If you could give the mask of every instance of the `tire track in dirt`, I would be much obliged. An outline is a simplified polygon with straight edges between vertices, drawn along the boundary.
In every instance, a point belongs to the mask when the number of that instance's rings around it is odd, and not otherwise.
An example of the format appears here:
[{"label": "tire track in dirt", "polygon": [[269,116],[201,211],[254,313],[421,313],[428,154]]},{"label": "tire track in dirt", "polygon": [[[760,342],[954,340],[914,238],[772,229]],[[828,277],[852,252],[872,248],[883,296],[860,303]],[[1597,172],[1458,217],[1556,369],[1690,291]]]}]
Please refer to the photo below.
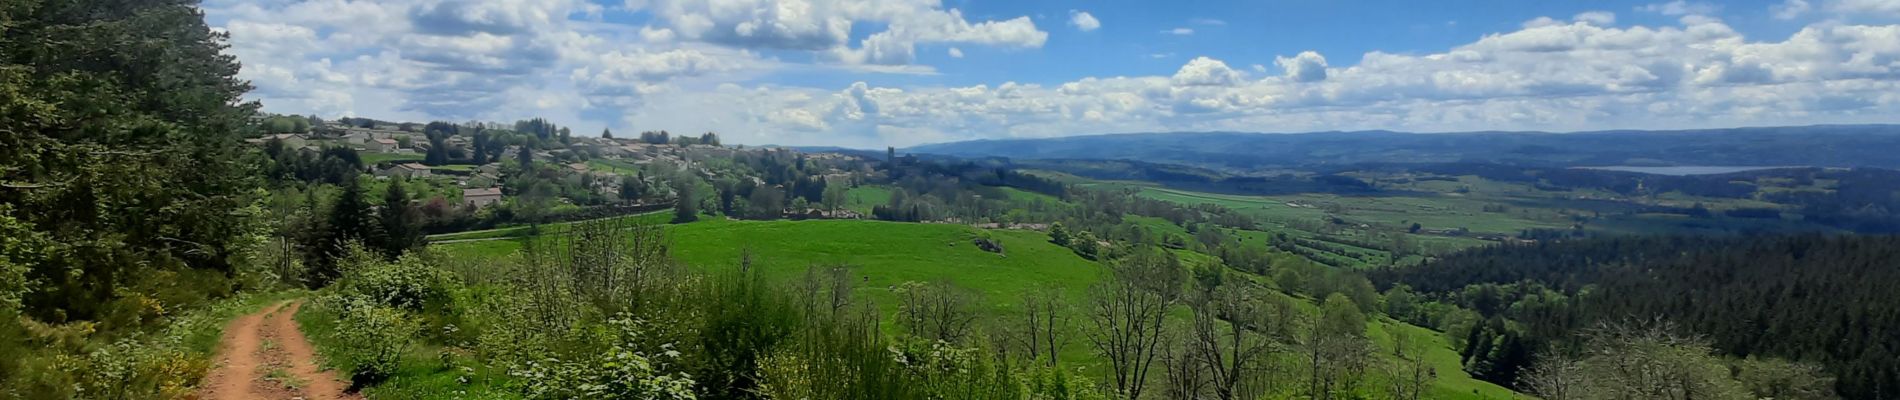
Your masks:
[{"label": "tire track in dirt", "polygon": [[242,316],[227,324],[221,336],[217,363],[207,377],[200,393],[202,399],[240,399],[249,398],[250,387],[260,363],[255,354],[260,350],[261,342],[258,329],[262,322],[264,313],[281,306],[283,302],[268,307],[263,311]]},{"label": "tire track in dirt", "polygon": [[207,377],[199,398],[212,400],[286,399],[327,400],[361,400],[361,395],[345,392],[348,384],[336,378],[334,374],[319,369],[315,361],[315,352],[292,317],[301,307],[302,301],[285,301],[266,307],[260,311],[237,318],[228,324],[222,337],[218,363]]}]

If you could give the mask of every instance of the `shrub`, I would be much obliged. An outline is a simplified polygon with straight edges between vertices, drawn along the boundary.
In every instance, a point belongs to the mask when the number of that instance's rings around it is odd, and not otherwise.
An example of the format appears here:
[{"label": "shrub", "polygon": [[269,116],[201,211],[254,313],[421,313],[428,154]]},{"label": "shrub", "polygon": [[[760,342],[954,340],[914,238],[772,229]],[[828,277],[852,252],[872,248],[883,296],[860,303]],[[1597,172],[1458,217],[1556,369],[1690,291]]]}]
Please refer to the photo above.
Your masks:
[{"label": "shrub", "polygon": [[349,375],[353,389],[359,389],[382,381],[394,372],[403,353],[410,345],[418,327],[400,310],[373,303],[362,297],[330,297],[329,301],[318,306],[338,315],[338,325],[332,333],[336,346],[332,349],[331,362],[338,368],[346,371]]},{"label": "shrub", "polygon": [[972,243],[980,249],[991,253],[1004,254],[1005,250],[1000,240],[991,237],[987,232],[983,232],[972,239]]},{"label": "shrub", "polygon": [[650,356],[633,348],[642,335],[640,322],[624,317],[610,320],[607,325],[617,336],[612,346],[604,353],[590,356],[582,355],[568,359],[550,358],[529,362],[509,373],[521,381],[523,395],[530,399],[696,399],[693,389],[695,382],[688,374],[665,372],[671,366],[667,361],[679,358],[680,353],[667,346],[664,352]]},{"label": "shrub", "polygon": [[1024,370],[1019,372],[1027,398],[1039,400],[1106,400],[1112,398],[1091,379],[1080,373],[1071,373],[1061,368],[1051,367],[1028,367]]},{"label": "shrub", "polygon": [[[406,255],[394,262],[384,262],[371,256],[367,257],[352,256],[345,262],[345,275],[339,283],[338,294],[353,296],[361,296],[378,304],[409,311],[419,311],[429,304],[440,304],[450,299],[452,290],[459,285],[455,278],[444,271],[425,264],[418,256]],[[363,255],[368,253],[359,248],[353,251]]]},{"label": "shrub", "polygon": [[204,376],[210,365],[208,360],[192,357],[184,352],[176,337],[168,337],[154,343],[131,340],[120,340],[87,355],[80,371],[81,397],[106,399],[169,398],[182,398],[192,392],[191,385]]},{"label": "shrub", "polygon": [[1012,377],[1008,366],[998,363],[987,354],[988,350],[978,347],[959,347],[943,341],[926,342],[907,341],[891,348],[893,355],[913,379],[913,384],[920,387],[923,393],[922,398],[941,399],[963,398],[968,399],[1021,399],[1025,395],[1022,385]]},{"label": "shrub", "polygon": [[167,317],[163,329],[111,337],[97,329],[99,325],[88,322],[51,325],[17,317],[11,310],[0,309],[0,349],[0,399],[25,398],[126,399],[169,399],[189,397],[211,366],[210,357],[221,329],[232,316],[254,308],[258,297],[243,297],[219,302],[209,307],[192,309]]}]

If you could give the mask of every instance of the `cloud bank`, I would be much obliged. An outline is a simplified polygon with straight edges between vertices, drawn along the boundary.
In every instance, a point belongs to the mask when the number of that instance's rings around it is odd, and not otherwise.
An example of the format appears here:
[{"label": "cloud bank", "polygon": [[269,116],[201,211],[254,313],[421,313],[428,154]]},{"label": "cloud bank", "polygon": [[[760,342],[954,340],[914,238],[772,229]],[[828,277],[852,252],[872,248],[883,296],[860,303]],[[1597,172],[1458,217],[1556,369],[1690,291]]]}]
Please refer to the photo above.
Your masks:
[{"label": "cloud bank", "polygon": [[[203,5],[213,25],[231,34],[231,49],[258,90],[251,94],[273,112],[418,120],[442,119],[504,121],[544,115],[585,131],[665,129],[682,132],[717,131],[734,142],[863,146],[904,145],[965,139],[1167,130],[1299,131],[1345,129],[1447,130],[1665,128],[1818,123],[1892,122],[1900,101],[1900,25],[1863,24],[1830,18],[1815,21],[1785,38],[1748,38],[1710,14],[1720,10],[1694,2],[1661,3],[1636,9],[1677,20],[1652,26],[1619,25],[1613,12],[1587,12],[1564,20],[1541,18],[1443,50],[1414,53],[1323,54],[1309,51],[1262,60],[1236,60],[1235,69],[1219,54],[1194,54],[1171,75],[1079,77],[1051,82],[1000,82],[963,86],[797,85],[773,78],[785,74],[933,74],[933,67],[918,63],[918,48],[931,48],[940,59],[995,57],[998,52],[1035,52],[1055,39],[1028,16],[971,17],[933,0],[792,0],[634,1],[608,8],[577,0],[456,1],[210,0]],[[1771,15],[1791,19],[1846,12],[1900,14],[1894,3],[1863,0],[1791,1],[1776,6]],[[1093,16],[1077,10],[1066,21],[1080,32],[1101,28]],[[614,13],[643,16],[643,23],[605,22]]]}]

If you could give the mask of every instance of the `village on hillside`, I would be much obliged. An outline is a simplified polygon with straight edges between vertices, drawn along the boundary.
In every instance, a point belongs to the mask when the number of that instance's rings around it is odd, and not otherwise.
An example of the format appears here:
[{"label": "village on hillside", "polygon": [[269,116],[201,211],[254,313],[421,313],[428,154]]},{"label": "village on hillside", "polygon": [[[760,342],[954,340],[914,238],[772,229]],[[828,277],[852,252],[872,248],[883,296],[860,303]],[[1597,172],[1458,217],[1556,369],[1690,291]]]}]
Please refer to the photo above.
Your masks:
[{"label": "village on hillside", "polygon": [[[353,118],[329,120],[298,116],[263,116],[259,122],[268,129],[300,132],[270,133],[246,140],[255,146],[274,146],[303,158],[322,159],[327,149],[348,149],[355,152],[366,172],[383,181],[396,177],[456,190],[440,192],[443,201],[470,210],[481,210],[502,204],[505,198],[521,195],[512,189],[504,190],[505,171],[528,159],[545,173],[557,175],[564,189],[584,188],[588,194],[577,195],[574,190],[560,190],[557,201],[571,205],[649,206],[672,203],[678,196],[655,171],[683,171],[708,180],[722,175],[708,164],[726,164],[742,153],[755,156],[770,153],[799,160],[800,165],[822,166],[820,170],[803,171],[831,183],[851,183],[874,177],[869,169],[851,167],[852,156],[830,153],[807,154],[780,147],[723,146],[714,133],[674,136],[666,132],[643,132],[637,137],[611,137],[611,131],[599,136],[573,136],[570,130],[537,120],[517,122],[513,127],[500,123],[399,123]],[[820,208],[815,200],[811,206],[784,210],[786,217],[855,219],[865,217],[858,211]],[[749,175],[750,185],[766,186],[763,178]],[[295,121],[295,125],[269,128],[277,120]],[[774,184],[781,192],[791,189]]]}]

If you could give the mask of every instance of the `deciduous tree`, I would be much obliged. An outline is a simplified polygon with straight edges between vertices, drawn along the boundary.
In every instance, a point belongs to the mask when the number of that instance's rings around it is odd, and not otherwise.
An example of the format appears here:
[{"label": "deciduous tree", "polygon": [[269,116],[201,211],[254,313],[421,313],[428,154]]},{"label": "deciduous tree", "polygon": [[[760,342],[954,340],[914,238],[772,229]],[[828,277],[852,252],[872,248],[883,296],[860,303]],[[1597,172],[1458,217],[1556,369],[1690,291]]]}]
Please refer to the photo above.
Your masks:
[{"label": "deciduous tree", "polygon": [[1087,314],[1093,327],[1084,332],[1096,353],[1109,362],[1112,388],[1129,399],[1138,399],[1146,388],[1151,370],[1161,345],[1167,309],[1178,302],[1184,281],[1182,267],[1171,254],[1152,249],[1147,249],[1127,258],[1116,260],[1110,263],[1111,276],[1091,289]]}]

